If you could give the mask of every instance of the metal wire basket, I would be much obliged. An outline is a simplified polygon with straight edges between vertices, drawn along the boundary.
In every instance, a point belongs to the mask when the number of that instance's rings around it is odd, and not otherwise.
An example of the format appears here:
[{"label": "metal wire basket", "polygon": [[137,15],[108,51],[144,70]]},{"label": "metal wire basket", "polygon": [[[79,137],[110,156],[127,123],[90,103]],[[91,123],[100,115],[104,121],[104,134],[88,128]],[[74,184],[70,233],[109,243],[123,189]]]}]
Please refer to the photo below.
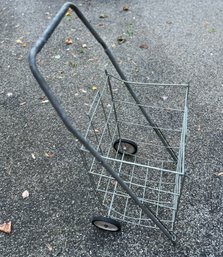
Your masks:
[{"label": "metal wire basket", "polygon": [[[119,231],[121,227],[120,220],[136,225],[158,228],[175,244],[176,238],[173,229],[183,185],[185,172],[184,168],[188,110],[187,105],[189,84],[169,84],[128,82],[126,78],[108,47],[76,6],[72,3],[65,3],[53,19],[47,28],[31,49],[29,57],[30,68],[35,78],[69,131],[75,136],[82,145],[81,151],[87,154],[85,163],[92,182],[103,204],[107,209],[106,217],[97,216],[93,218],[92,223],[99,228],[109,231]],[[36,57],[52,34],[66,13],[71,7],[80,19],[103,48],[120,77],[120,79],[111,75],[106,71],[106,82],[102,90],[97,92],[87,115],[90,119],[84,135],[80,131],[69,118],[37,67]]]},{"label": "metal wire basket", "polygon": [[[175,220],[185,172],[184,167],[186,135],[187,127],[187,106],[188,84],[174,84],[142,83],[126,82],[131,84],[141,104],[135,103],[125,86],[126,81],[121,80],[108,74],[105,85],[102,90],[97,92],[88,113],[89,123],[86,130],[85,139],[92,143],[101,155],[118,174],[120,177],[137,196],[140,201],[151,209],[154,214],[172,231],[173,229]],[[94,186],[99,193],[102,200],[103,205],[107,207],[108,212],[107,216],[122,221],[137,225],[148,227],[157,227],[152,220],[145,215],[140,207],[136,205],[128,193],[126,193],[116,180],[93,158],[89,159],[87,164],[90,174],[94,181]],[[154,128],[150,125],[141,112],[138,106],[143,106],[157,125],[156,127],[164,132],[173,150],[178,153],[177,162],[172,159],[166,148],[154,132]],[[81,149],[88,152],[84,146]]]}]

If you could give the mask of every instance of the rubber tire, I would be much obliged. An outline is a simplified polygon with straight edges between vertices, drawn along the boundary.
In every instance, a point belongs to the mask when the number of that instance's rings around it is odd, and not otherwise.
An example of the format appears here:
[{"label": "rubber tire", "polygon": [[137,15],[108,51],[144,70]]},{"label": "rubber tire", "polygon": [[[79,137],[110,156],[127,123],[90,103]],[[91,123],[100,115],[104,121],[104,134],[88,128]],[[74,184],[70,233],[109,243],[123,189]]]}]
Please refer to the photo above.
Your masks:
[{"label": "rubber tire", "polygon": [[[110,232],[119,232],[121,229],[121,224],[117,221],[111,218],[100,216],[94,216],[92,219],[92,224],[99,229]],[[98,226],[96,222],[102,222],[102,225],[104,224],[103,223],[112,225],[113,226],[115,230],[113,230],[107,229],[109,228],[105,226]]]},{"label": "rubber tire", "polygon": [[[138,147],[136,143],[134,141],[126,139],[118,139],[114,142],[113,146],[116,151],[117,151],[119,143],[120,143],[120,141],[127,144],[131,145],[134,149],[134,151],[132,153],[124,152],[126,155],[133,155],[137,153]],[[123,154],[123,152],[120,148],[118,151],[119,154]]]}]

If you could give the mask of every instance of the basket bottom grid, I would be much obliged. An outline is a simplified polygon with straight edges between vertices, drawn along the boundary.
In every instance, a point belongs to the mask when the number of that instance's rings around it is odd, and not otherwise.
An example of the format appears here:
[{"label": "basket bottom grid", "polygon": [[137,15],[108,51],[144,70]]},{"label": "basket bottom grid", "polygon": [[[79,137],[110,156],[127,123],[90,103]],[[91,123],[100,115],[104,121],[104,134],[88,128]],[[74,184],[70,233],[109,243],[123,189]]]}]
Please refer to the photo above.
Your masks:
[{"label": "basket bottom grid", "polygon": [[[180,192],[180,186],[181,179],[179,179],[179,174],[175,173],[171,170],[166,170],[167,166],[172,167],[176,164],[169,162],[163,162],[162,167],[157,168],[147,165],[141,166],[143,165],[137,163],[137,156],[135,156],[133,162],[129,162],[129,155],[127,158],[123,155],[118,159],[114,160],[108,159],[107,161],[119,175],[128,186],[137,196],[140,201],[144,204],[172,231],[173,227],[178,199]],[[143,213],[140,207],[135,204],[133,200],[121,187],[114,178],[109,175],[106,170],[101,167],[94,159],[89,174],[93,176],[96,187],[96,191],[100,194],[103,205],[108,209],[108,216],[118,220],[140,226],[156,228],[155,224]],[[128,162],[124,163],[126,158]]]}]

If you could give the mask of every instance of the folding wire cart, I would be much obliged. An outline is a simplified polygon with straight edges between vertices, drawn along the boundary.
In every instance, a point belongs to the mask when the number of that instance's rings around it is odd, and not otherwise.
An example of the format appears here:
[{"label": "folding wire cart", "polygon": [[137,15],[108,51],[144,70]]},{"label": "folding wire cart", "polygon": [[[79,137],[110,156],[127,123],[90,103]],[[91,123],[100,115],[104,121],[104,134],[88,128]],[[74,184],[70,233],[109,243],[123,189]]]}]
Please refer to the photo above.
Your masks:
[{"label": "folding wire cart", "polygon": [[[98,228],[113,232],[121,230],[121,220],[131,224],[147,227],[158,228],[175,244],[176,237],[173,231],[185,176],[185,151],[187,128],[187,119],[188,111],[187,104],[189,88],[189,84],[168,84],[133,82],[128,81],[115,60],[112,54],[104,42],[76,6],[72,3],[65,3],[51,22],[43,34],[32,47],[29,57],[30,68],[35,78],[69,131],[76,137],[81,144],[81,152],[85,153],[84,158],[88,173],[102,203],[107,209],[106,217],[98,216],[93,218],[92,223]],[[39,71],[36,64],[36,57],[64,16],[68,8],[72,9],[101,45],[121,78],[117,78],[106,71],[106,82],[101,91],[97,92],[91,105],[88,114],[89,121],[85,133],[81,133],[71,122],[57,99],[49,87],[46,81]]]}]

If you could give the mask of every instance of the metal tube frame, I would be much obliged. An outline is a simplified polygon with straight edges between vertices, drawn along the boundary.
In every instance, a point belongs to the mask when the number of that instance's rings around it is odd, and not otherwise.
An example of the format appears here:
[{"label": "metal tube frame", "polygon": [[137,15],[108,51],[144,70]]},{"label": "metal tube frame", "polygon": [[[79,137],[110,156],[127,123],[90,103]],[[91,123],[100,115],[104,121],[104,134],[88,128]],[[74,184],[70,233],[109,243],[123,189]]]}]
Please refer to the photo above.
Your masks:
[{"label": "metal tube frame", "polygon": [[[28,60],[29,64],[31,70],[33,75],[56,111],[59,116],[68,130],[83,144],[86,149],[90,151],[95,158],[117,181],[120,185],[129,195],[134,201],[136,205],[138,205],[157,226],[166,236],[174,245],[176,242],[176,237],[174,233],[168,230],[168,229],[150,209],[143,204],[129,187],[125,183],[120,177],[117,172],[113,170],[111,166],[107,164],[107,163],[95,148],[86,140],[82,134],[77,128],[74,123],[71,122],[58,100],[50,88],[45,79],[41,74],[37,66],[36,61],[36,57],[61,21],[70,7],[73,10],[94,37],[101,45],[118,73],[123,80],[127,81],[127,80],[117,63],[114,57],[109,49],[105,43],[94,29],[87,20],[78,8],[71,2],[68,2],[63,5],[59,11],[52,20],[46,29],[33,46],[30,52]],[[175,153],[160,130],[155,123],[153,123],[143,107],[141,106],[139,101],[137,97],[129,84],[125,82],[126,87],[136,102],[147,120],[154,129],[154,130],[176,163],[177,161],[177,157]]]}]

